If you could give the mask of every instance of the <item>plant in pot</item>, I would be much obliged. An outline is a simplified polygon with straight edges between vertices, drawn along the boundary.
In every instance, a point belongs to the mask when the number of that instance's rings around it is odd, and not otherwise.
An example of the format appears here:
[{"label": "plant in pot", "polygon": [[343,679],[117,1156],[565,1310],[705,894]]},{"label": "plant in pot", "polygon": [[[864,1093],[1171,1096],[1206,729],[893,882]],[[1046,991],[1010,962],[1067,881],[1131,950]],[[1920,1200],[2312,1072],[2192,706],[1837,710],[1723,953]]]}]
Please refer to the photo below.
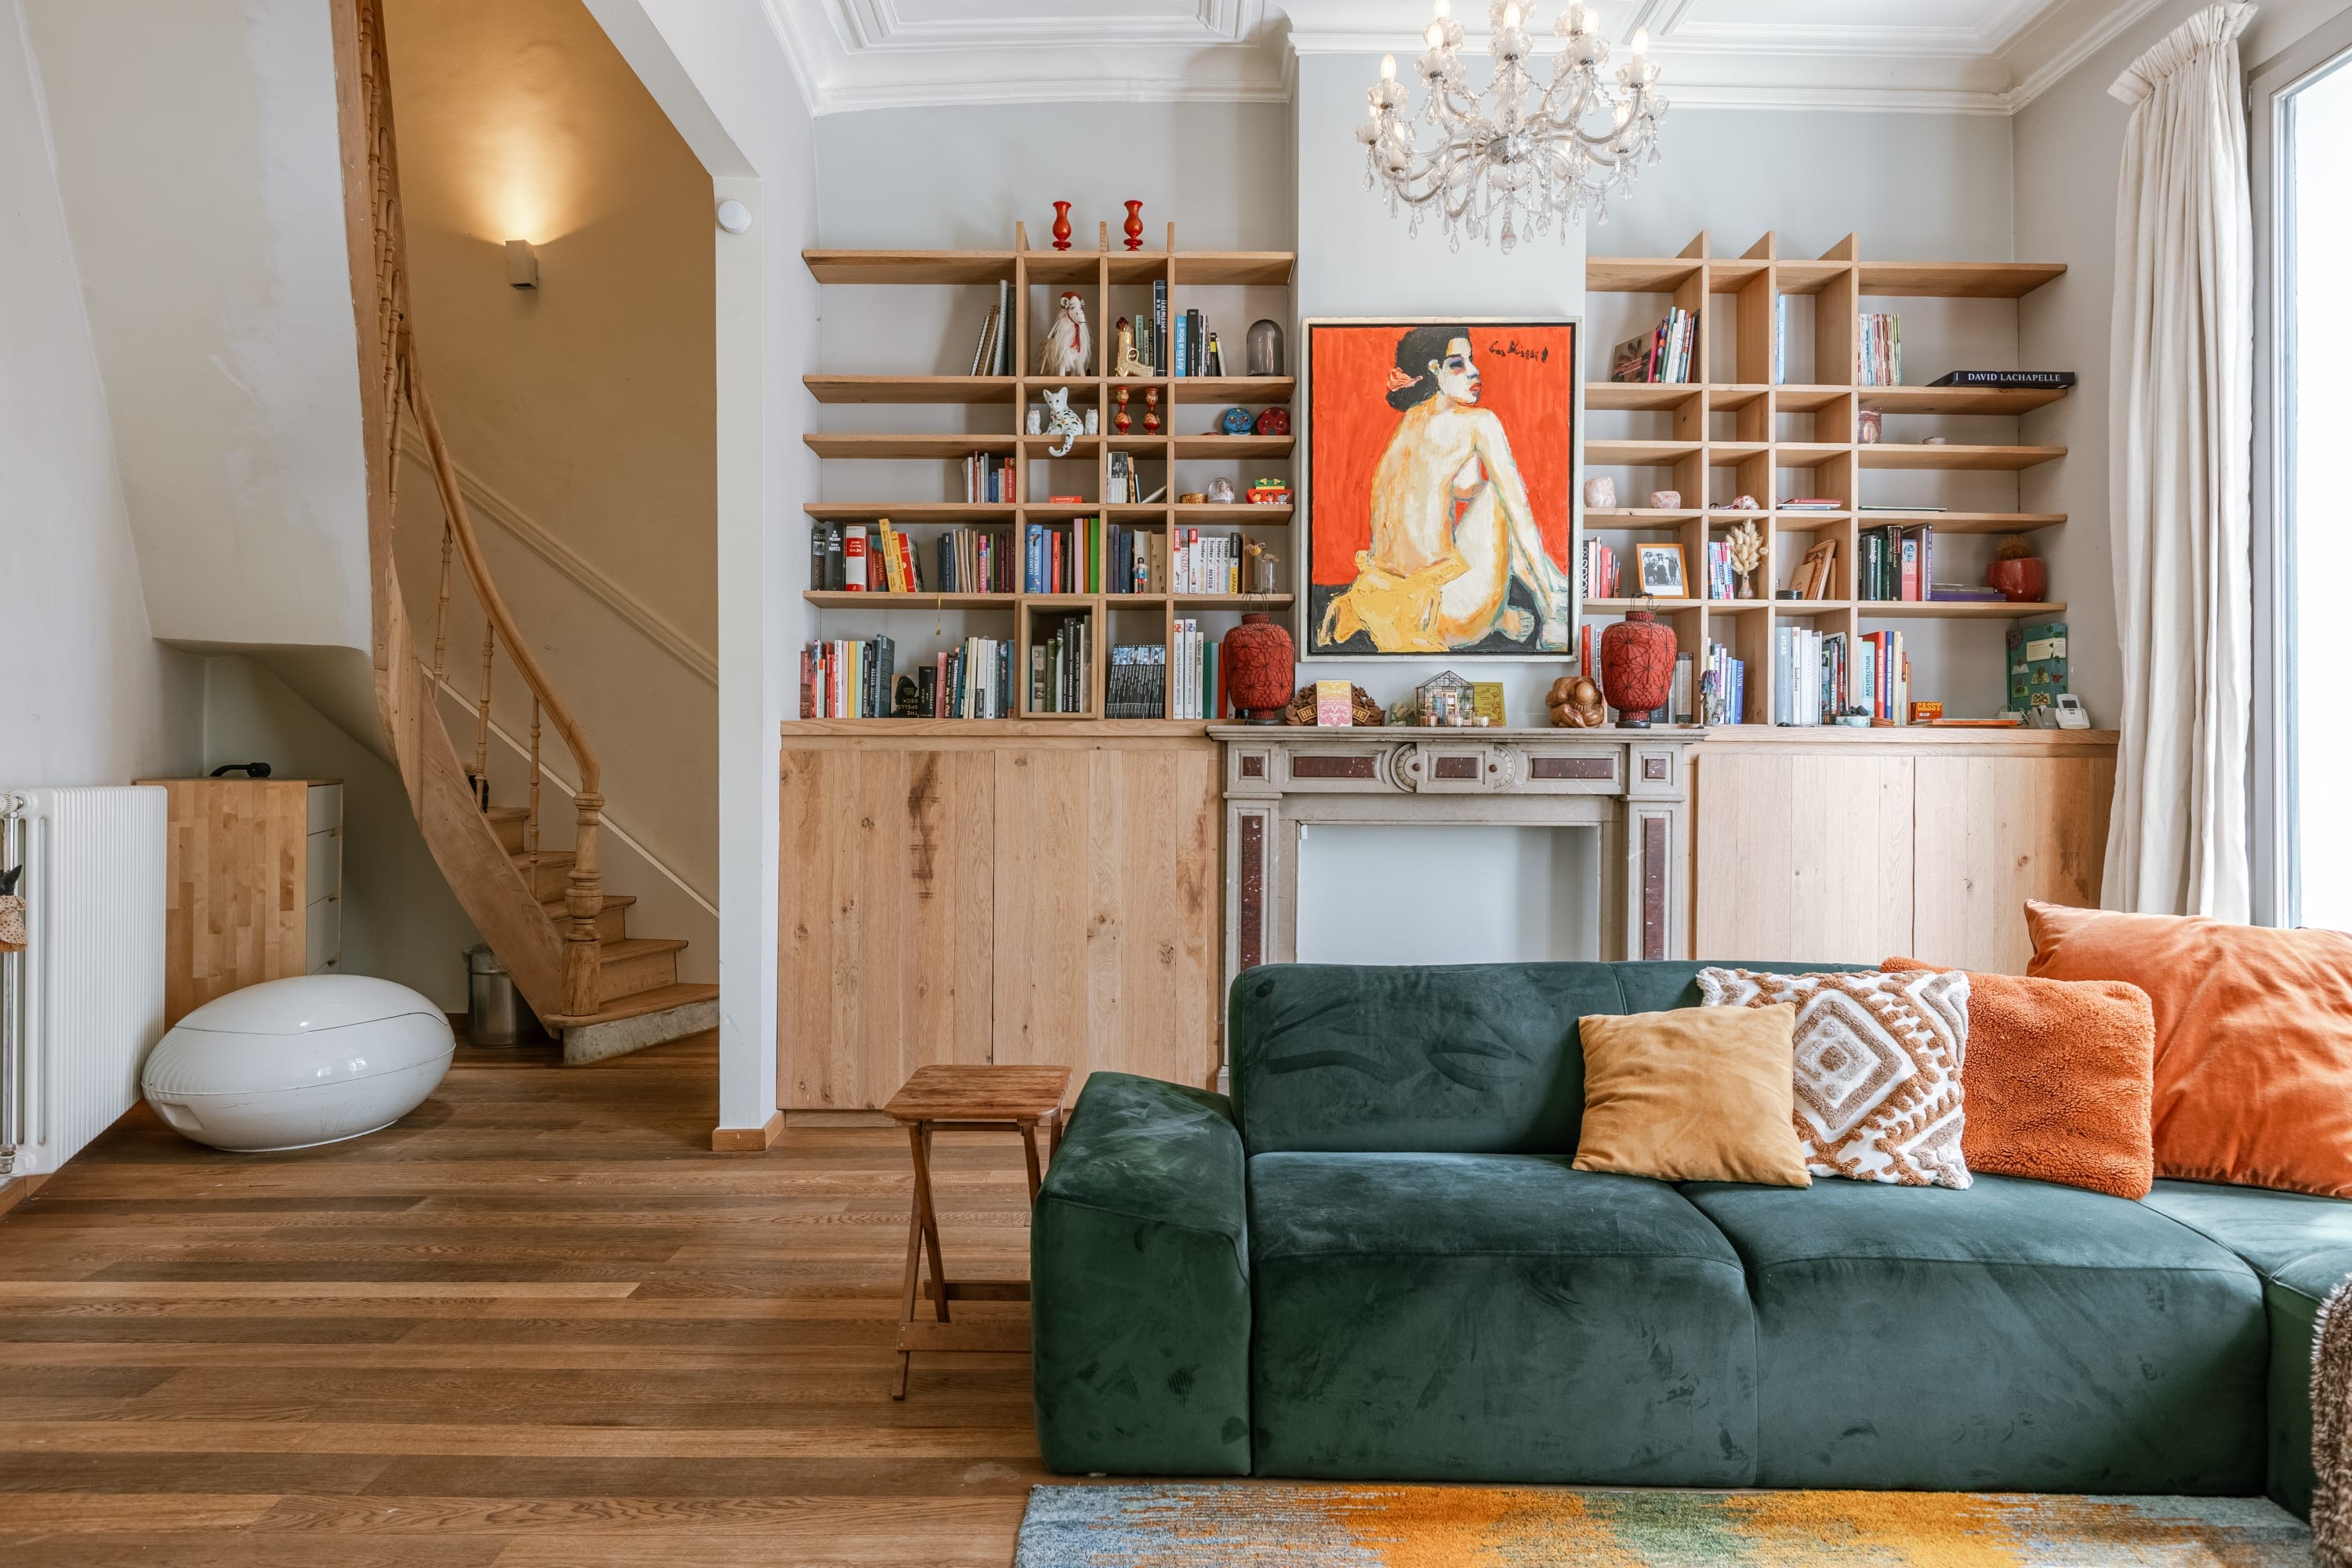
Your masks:
[{"label": "plant in pot", "polygon": [[2046,562],[2033,554],[2032,546],[2021,536],[2006,536],[1997,548],[1995,557],[1987,568],[1986,584],[2001,591],[2005,599],[2011,603],[2038,603],[2046,599],[2048,584]]}]

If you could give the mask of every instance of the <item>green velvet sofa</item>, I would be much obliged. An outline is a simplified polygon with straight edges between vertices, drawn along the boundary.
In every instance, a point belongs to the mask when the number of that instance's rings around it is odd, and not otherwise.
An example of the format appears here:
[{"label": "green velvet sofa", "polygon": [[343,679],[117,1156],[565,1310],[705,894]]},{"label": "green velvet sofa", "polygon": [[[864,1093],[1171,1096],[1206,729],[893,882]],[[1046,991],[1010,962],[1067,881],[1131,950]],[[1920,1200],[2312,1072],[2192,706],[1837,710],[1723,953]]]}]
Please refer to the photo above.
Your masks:
[{"label": "green velvet sofa", "polygon": [[1583,1099],[1578,1018],[1698,1005],[1695,963],[1395,967],[1268,965],[1240,977],[1228,1001],[1232,1096],[1105,1072],[1087,1082],[1034,1211],[1034,1411],[1045,1462],[1061,1472],[1681,1486],[2269,1494],[2306,1513],[2312,1483],[2307,1368],[2316,1304],[2352,1268],[2352,1203],[2166,1181],[2144,1203],[1989,1174],[1964,1192],[1819,1180],[1808,1189],[1659,1182],[1571,1170]]}]

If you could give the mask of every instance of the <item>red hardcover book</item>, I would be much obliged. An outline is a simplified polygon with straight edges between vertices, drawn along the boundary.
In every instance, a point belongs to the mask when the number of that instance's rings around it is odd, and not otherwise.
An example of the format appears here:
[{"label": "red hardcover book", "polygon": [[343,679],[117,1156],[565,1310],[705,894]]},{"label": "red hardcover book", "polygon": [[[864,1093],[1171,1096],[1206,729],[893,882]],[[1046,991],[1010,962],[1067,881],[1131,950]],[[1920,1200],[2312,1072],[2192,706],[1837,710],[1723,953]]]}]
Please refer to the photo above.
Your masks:
[{"label": "red hardcover book", "polygon": [[865,531],[862,526],[854,525],[845,531],[844,548],[845,572],[845,591],[866,591],[867,587],[867,552]]}]

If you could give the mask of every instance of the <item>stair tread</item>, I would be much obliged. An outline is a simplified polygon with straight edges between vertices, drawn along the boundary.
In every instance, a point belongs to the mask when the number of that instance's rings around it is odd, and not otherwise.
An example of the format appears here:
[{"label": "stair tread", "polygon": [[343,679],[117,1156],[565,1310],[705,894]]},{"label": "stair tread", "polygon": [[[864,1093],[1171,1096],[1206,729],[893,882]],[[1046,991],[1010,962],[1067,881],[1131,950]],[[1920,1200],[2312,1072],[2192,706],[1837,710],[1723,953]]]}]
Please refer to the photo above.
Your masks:
[{"label": "stair tread", "polygon": [[689,944],[688,939],[665,939],[633,937],[606,942],[601,944],[601,958],[603,963],[611,963],[616,961],[663,952],[675,952],[682,950]]},{"label": "stair tread", "polygon": [[577,1028],[602,1023],[614,1022],[715,999],[719,993],[717,984],[677,983],[614,999],[596,1013],[582,1016],[551,1017],[545,1021],[554,1027]]},{"label": "stair tread", "polygon": [[503,822],[527,819],[530,814],[527,807],[519,806],[488,807],[483,813],[486,819],[494,822]]},{"label": "stair tread", "polygon": [[516,851],[509,857],[520,868],[529,868],[534,865],[568,867],[577,861],[574,852],[541,850],[538,851]]},{"label": "stair tread", "polygon": [[[607,893],[601,895],[600,910],[631,907],[637,901],[636,896]],[[551,898],[541,900],[542,907],[550,912],[551,918],[562,919],[565,916],[567,895],[559,894]]]}]

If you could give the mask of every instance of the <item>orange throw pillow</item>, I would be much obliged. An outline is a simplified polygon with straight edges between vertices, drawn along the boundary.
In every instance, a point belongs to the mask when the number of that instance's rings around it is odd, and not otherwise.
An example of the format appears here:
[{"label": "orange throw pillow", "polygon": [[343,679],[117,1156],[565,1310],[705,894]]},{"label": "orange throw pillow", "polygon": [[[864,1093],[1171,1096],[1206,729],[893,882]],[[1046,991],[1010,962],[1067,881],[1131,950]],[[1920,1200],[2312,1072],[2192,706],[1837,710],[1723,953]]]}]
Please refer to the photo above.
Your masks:
[{"label": "orange throw pillow", "polygon": [[[2108,981],[2069,982],[1969,972],[1967,1049],[1960,1078],[1968,1113],[1962,1134],[1963,1155],[1969,1170],[2036,1179],[2137,1199],[2145,1196],[2152,1185],[2151,1079],[2155,1028],[2151,1002],[2135,984]],[[1881,969],[1894,973],[1936,967],[1910,958],[1888,958]]]},{"label": "orange throw pillow", "polygon": [[2154,1007],[2155,1042],[2152,1126],[2158,1173],[2166,1177],[2270,1187],[2328,1196],[2352,1196],[2352,936],[2329,931],[2239,926],[2207,919],[2116,913],[2028,901],[2025,914],[2035,951],[2028,973],[2056,980],[2126,980],[2146,991]]}]

